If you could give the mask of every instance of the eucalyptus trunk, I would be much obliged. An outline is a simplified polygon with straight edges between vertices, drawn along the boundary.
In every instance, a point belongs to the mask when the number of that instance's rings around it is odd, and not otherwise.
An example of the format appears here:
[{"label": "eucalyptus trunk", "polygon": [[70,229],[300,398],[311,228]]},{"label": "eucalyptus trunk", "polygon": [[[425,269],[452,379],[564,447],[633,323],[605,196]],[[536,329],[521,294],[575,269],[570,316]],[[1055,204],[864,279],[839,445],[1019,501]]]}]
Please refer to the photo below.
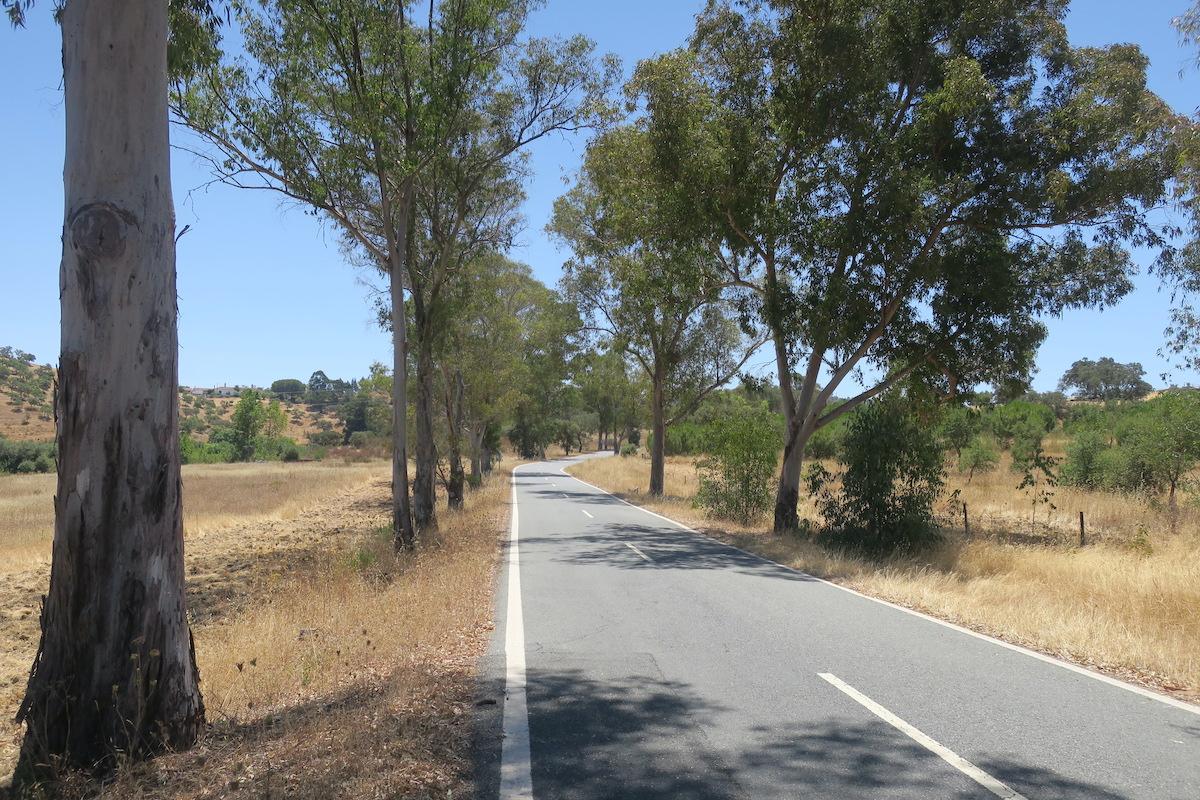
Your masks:
[{"label": "eucalyptus trunk", "polygon": [[61,347],[56,398],[58,469],[51,576],[41,615],[41,640],[17,719],[27,725],[15,781],[37,780],[48,767],[67,766],[107,772],[121,755],[139,757],[192,745],[206,722],[193,646],[186,615],[177,394],[177,327],[174,222],[168,138],[167,89],[167,3],[142,0],[70,0],[62,14],[66,130],[64,179],[65,217],[60,275]]},{"label": "eucalyptus trunk", "polygon": [[665,376],[660,369],[656,369],[653,379],[652,396],[652,435],[650,480],[649,493],[654,496],[661,496],[664,492],[665,444]]},{"label": "eucalyptus trunk", "polygon": [[437,530],[436,507],[436,474],[437,458],[433,426],[434,388],[433,359],[430,322],[419,299],[414,303],[416,339],[416,360],[417,382],[414,412],[416,439],[415,456],[416,460],[412,502],[414,523],[418,532]]},{"label": "eucalyptus trunk", "polygon": [[407,335],[408,331],[407,314],[404,296],[405,266],[409,251],[409,225],[413,196],[412,178],[405,182],[401,195],[402,206],[394,216],[389,206],[384,209],[386,218],[403,220],[390,237],[390,291],[393,343],[393,378],[392,421],[393,425],[392,484],[393,540],[396,551],[414,549],[416,540],[409,491],[408,464],[408,427],[407,423],[408,391]]},{"label": "eucalyptus trunk", "polygon": [[464,382],[460,371],[455,370],[453,382],[446,375],[447,404],[449,478],[447,484],[447,502],[449,508],[463,508],[464,502],[465,476],[462,463],[461,443],[464,421],[463,408]]}]

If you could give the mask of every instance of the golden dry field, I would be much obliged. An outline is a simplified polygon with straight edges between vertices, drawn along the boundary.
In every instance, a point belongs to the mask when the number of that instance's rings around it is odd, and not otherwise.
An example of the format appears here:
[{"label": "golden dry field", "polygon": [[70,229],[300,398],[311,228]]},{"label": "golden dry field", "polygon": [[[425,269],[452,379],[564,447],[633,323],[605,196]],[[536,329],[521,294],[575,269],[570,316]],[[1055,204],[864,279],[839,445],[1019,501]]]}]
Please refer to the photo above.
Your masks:
[{"label": "golden dry field", "polygon": [[[326,463],[184,466],[186,561],[189,605],[210,731],[196,749],[123,770],[103,798],[317,798],[391,796],[462,797],[469,776],[468,719],[477,659],[491,628],[491,597],[498,539],[508,529],[508,472],[500,471],[482,488],[468,495],[468,510],[453,515],[440,508],[441,530],[414,555],[393,556],[390,538],[390,486],[388,463]],[[48,577],[54,475],[0,476],[0,774],[1,786],[15,763],[20,731],[11,723],[37,643],[37,608]]]},{"label": "golden dry field", "polygon": [[[588,460],[571,467],[570,473],[645,507],[774,560],[861,591],[1010,641],[1200,702],[1200,516],[1192,503],[1184,502],[1176,533],[1171,533],[1166,510],[1149,498],[1057,487],[1053,500],[1055,511],[1039,505],[1035,521],[1027,497],[1015,489],[1020,480],[1003,462],[995,472],[976,476],[969,484],[952,470],[948,491],[959,490],[970,511],[972,539],[962,537],[961,510],[944,502],[939,508],[947,535],[944,545],[918,558],[898,558],[877,562],[830,551],[804,535],[777,536],[769,532],[769,517],[748,528],[708,518],[692,501],[698,487],[693,458],[667,458],[664,498],[647,497],[649,460],[637,456]],[[1078,511],[1084,511],[1090,544],[1079,547]],[[817,519],[811,503],[801,508],[802,518]]]}]

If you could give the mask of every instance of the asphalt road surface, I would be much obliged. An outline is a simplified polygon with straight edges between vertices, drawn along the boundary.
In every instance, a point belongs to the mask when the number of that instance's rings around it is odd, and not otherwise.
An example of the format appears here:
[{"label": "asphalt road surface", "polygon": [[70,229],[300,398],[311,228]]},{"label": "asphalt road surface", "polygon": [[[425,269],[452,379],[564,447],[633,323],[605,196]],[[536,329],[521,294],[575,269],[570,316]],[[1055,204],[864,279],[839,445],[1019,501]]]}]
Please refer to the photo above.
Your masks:
[{"label": "asphalt road surface", "polygon": [[497,594],[497,623],[478,702],[476,793],[483,798],[920,798],[1064,800],[1200,800],[1200,709],[866,598],[710,540],[564,474],[565,460],[521,466],[514,480],[515,524]]}]

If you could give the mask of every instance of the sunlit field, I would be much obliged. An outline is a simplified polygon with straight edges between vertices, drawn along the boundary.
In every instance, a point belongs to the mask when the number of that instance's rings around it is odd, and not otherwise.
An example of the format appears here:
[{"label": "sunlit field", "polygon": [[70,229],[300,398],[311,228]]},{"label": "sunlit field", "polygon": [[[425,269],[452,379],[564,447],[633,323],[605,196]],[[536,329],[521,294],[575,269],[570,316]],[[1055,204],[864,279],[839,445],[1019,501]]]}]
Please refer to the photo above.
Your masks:
[{"label": "sunlit field", "polygon": [[[387,462],[323,464],[251,464],[184,467],[188,602],[211,731],[197,749],[123,771],[105,796],[157,798],[259,797],[271,786],[290,797],[321,798],[352,789],[355,797],[389,793],[458,797],[468,771],[467,711],[473,690],[474,662],[488,636],[497,539],[507,527],[507,472],[468,495],[468,510],[451,515],[440,506],[441,528],[415,555],[394,556],[390,536],[390,476]],[[37,605],[48,576],[54,476],[0,477],[0,716],[0,774],[10,774],[20,740],[12,721],[37,644]]]},{"label": "sunlit field", "polygon": [[[948,491],[959,489],[971,515],[972,539],[962,538],[961,510],[944,502],[940,508],[946,544],[917,558],[897,558],[878,563],[829,551],[806,536],[774,536],[767,517],[749,528],[710,519],[691,502],[698,486],[692,458],[668,458],[663,499],[646,497],[650,462],[644,457],[590,459],[569,469],[575,475],[641,505],[780,562],[851,587],[1015,642],[1194,700],[1200,700],[1200,538],[1195,507],[1186,502],[1174,535],[1165,509],[1151,498],[1056,488],[1053,512],[1040,504],[1032,520],[1030,500],[1015,489],[1020,480],[1003,464],[994,472],[976,476],[969,485],[953,471]],[[1089,545],[1079,547],[1078,512],[1084,511]],[[814,509],[807,503],[800,515],[815,522]]]}]

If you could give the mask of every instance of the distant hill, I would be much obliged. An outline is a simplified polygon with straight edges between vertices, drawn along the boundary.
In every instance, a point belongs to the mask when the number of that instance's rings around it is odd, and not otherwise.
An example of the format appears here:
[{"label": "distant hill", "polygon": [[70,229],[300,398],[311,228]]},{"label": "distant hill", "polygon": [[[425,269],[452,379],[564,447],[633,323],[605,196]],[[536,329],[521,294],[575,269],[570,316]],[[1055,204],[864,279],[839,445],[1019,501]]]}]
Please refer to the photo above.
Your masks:
[{"label": "distant hill", "polygon": [[50,366],[37,364],[33,355],[11,347],[0,347],[0,435],[16,440],[46,440],[54,438],[53,405],[52,388],[55,370]]},{"label": "distant hill", "polygon": [[[16,441],[50,441],[55,435],[53,412],[53,385],[55,370],[50,365],[38,365],[33,355],[11,347],[0,347],[0,436]],[[219,398],[195,395],[185,390],[180,393],[180,427],[199,440],[205,440],[213,427],[229,422],[238,398]],[[306,442],[309,434],[318,430],[338,428],[339,424],[335,407],[310,407],[300,401],[280,400],[289,421],[285,435],[301,443]]]}]

